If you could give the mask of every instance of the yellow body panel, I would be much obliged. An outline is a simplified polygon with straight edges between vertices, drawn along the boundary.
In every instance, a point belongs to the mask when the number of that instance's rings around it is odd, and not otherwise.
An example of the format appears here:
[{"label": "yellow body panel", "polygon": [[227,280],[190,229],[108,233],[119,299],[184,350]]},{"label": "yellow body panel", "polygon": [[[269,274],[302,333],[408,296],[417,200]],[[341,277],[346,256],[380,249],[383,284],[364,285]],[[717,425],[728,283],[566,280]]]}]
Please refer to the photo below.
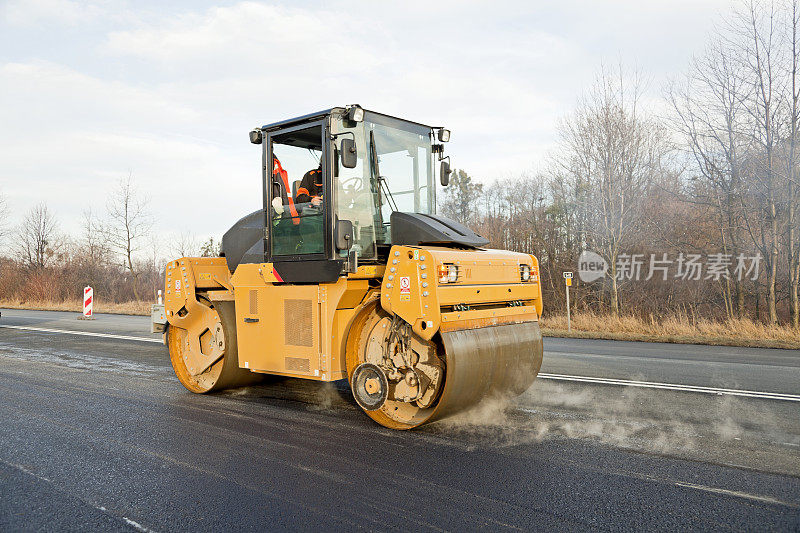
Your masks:
[{"label": "yellow body panel", "polygon": [[347,277],[351,279],[363,279],[382,278],[386,269],[385,265],[361,265],[356,270],[356,272],[349,273]]},{"label": "yellow body panel", "polygon": [[[536,321],[543,312],[537,260],[532,255],[496,250],[462,250],[440,247],[393,246],[387,265],[362,265],[353,273],[341,276],[336,282],[319,284],[288,284],[283,282],[271,263],[241,264],[231,276],[224,258],[182,258],[167,264],[165,307],[168,323],[192,332],[188,354],[198,354],[187,359],[188,368],[196,370],[213,363],[213,352],[208,356],[194,338],[201,338],[205,329],[212,330],[221,318],[212,307],[218,302],[234,302],[238,366],[256,372],[330,381],[347,378],[346,345],[350,327],[359,311],[367,302],[380,298],[380,305],[386,312],[397,315],[410,324],[414,333],[429,341],[437,332]],[[456,283],[440,283],[437,269],[444,264],[458,265],[459,274]],[[531,282],[520,282],[520,264],[531,265]]]},{"label": "yellow body panel", "polygon": [[221,318],[217,310],[197,300],[198,292],[206,293],[220,291],[229,292],[225,287],[230,287],[229,272],[224,258],[184,258],[167,263],[166,269],[164,310],[167,321],[172,325],[186,332],[185,340],[180,341],[185,345],[186,352],[193,355],[185,358],[186,371],[192,376],[201,374],[211,367],[221,356],[223,346],[217,345],[214,336],[221,327]]},{"label": "yellow body panel", "polygon": [[168,317],[171,315],[170,311],[177,311],[186,304],[187,298],[192,300],[197,290],[208,290],[231,289],[230,274],[225,259],[220,257],[196,258],[183,257],[168,263],[166,267],[165,300],[165,307]]},{"label": "yellow body panel", "polygon": [[[431,339],[440,328],[446,315],[452,327],[453,321],[466,321],[478,319],[526,316],[524,321],[537,320],[542,311],[541,288],[538,279],[538,262],[534,256],[514,252],[495,250],[462,250],[431,247],[394,246],[390,253],[388,268],[382,281],[381,296],[381,306],[388,312],[396,314],[409,323],[416,334],[427,340]],[[460,271],[456,283],[439,283],[438,268],[446,264],[456,265]],[[532,277],[532,281],[524,283],[520,282],[520,264],[528,264],[536,275]],[[452,313],[452,306],[470,306],[469,310]],[[509,302],[517,302],[523,307],[508,307]],[[514,311],[522,308],[528,308],[523,312]],[[473,305],[485,308],[472,309]]]},{"label": "yellow body panel", "polygon": [[240,265],[232,277],[235,294],[239,366],[257,372],[301,377],[326,381],[346,378],[342,336],[355,310],[368,293],[369,285],[367,279],[350,279],[342,277],[337,282],[314,285],[296,285],[271,282],[275,273],[270,263]]}]

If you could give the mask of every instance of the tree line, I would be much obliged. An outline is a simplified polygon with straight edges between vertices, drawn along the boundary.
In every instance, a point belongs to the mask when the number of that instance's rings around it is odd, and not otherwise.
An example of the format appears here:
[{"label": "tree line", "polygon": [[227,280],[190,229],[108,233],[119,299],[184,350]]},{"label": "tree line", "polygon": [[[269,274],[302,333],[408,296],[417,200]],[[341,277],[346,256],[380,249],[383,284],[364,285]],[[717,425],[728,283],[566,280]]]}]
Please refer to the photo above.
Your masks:
[{"label": "tree line", "polygon": [[[0,300],[43,302],[59,302],[81,299],[83,286],[91,285],[97,296],[107,302],[152,301],[163,286],[165,260],[162,256],[160,239],[153,231],[154,218],[148,207],[148,199],[136,190],[131,175],[119,181],[109,195],[105,211],[99,214],[89,210],[83,212],[80,233],[73,237],[62,232],[57,217],[45,203],[37,204],[25,214],[17,227],[8,225],[9,211],[5,198],[0,193],[0,243],[8,253],[0,258]],[[218,255],[218,245],[212,238],[201,244],[190,234],[184,233],[167,247],[173,257]]]},{"label": "tree line", "polygon": [[[541,262],[543,283],[549,308],[563,308],[564,271],[576,271],[583,250],[597,252],[608,265],[607,275],[593,283],[577,281],[572,293],[579,308],[599,313],[680,314],[724,318],[749,317],[770,323],[787,322],[797,327],[800,320],[798,285],[800,281],[800,190],[798,166],[800,115],[800,43],[798,2],[750,1],[738,5],[711,36],[707,48],[693,58],[686,71],[666,85],[661,100],[647,102],[641,76],[620,66],[602,69],[575,109],[558,124],[559,144],[542,170],[501,179],[488,186],[475,182],[464,170],[456,171],[439,204],[442,212],[479,230],[495,247],[536,253]],[[653,263],[662,268],[653,277]]]}]

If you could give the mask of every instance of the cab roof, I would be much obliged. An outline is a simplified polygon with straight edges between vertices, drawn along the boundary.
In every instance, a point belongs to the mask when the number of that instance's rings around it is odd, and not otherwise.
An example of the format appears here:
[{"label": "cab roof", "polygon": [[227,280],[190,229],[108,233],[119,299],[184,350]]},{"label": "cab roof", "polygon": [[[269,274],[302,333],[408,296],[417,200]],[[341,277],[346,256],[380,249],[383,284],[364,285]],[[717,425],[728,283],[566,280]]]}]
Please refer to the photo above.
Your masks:
[{"label": "cab roof", "polygon": [[[264,125],[261,128],[262,131],[269,131],[279,129],[288,126],[297,125],[322,119],[335,111],[344,111],[345,107],[335,107],[321,111]],[[376,115],[413,124],[427,128],[432,129],[431,126],[417,122],[365,109],[365,112]]]}]

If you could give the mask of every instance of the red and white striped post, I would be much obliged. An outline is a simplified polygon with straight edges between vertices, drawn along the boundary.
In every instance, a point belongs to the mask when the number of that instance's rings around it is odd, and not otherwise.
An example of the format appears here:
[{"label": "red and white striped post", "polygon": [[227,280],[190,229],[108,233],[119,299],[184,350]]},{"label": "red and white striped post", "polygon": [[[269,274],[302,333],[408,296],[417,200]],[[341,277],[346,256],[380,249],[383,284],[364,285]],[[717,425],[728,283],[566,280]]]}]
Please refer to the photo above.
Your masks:
[{"label": "red and white striped post", "polygon": [[93,312],[93,288],[90,286],[86,286],[84,289],[84,298],[83,317],[87,319],[91,319]]}]

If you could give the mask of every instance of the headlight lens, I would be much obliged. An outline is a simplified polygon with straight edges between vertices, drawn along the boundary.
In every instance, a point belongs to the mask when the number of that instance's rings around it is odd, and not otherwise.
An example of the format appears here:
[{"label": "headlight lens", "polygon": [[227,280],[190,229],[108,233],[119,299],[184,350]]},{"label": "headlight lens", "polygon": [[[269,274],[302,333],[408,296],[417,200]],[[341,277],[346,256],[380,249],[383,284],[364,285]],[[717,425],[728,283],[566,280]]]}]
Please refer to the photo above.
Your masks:
[{"label": "headlight lens", "polygon": [[447,283],[448,281],[448,270],[447,265],[439,265],[438,268],[438,277],[439,283]]},{"label": "headlight lens", "polygon": [[458,278],[458,266],[454,264],[443,264],[438,266],[438,275],[439,283],[453,283],[457,282]]},{"label": "headlight lens", "polygon": [[522,282],[526,282],[530,281],[531,275],[530,265],[520,265],[520,277]]},{"label": "headlight lens", "polygon": [[449,265],[448,266],[448,280],[450,283],[454,283],[457,281],[458,277],[458,267],[455,265],[451,264]]},{"label": "headlight lens", "polygon": [[359,106],[355,105],[350,108],[348,115],[349,120],[356,122],[362,122],[364,118],[364,109]]}]

